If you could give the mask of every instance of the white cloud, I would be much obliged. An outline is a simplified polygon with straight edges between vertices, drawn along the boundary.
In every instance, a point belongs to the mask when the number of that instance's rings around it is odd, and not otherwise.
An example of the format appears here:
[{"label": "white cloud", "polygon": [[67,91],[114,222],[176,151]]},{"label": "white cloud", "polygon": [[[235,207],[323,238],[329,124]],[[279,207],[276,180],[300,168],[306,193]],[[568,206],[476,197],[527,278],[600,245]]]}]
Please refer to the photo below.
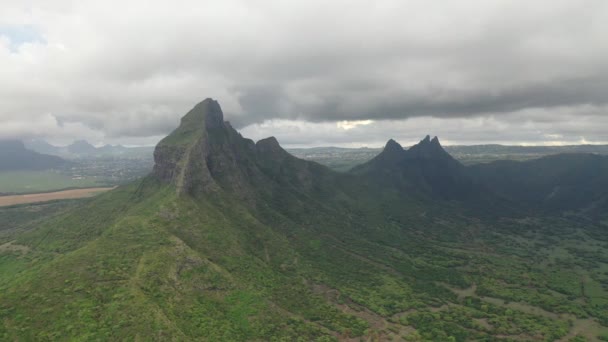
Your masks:
[{"label": "white cloud", "polygon": [[[608,86],[608,2],[602,0],[486,1],[463,1],[453,2],[420,0],[356,1],[192,1],[3,0],[0,26],[0,137],[23,136],[70,139],[90,136],[109,142],[135,141],[153,143],[177,124],[180,116],[204,97],[218,98],[230,120],[239,127],[254,123],[243,131],[283,135],[263,127],[292,130],[295,137],[306,131],[318,144],[352,141],[356,144],[381,143],[395,134],[415,142],[422,131],[439,131],[453,142],[527,142],[572,140],[606,141],[605,136],[595,128],[605,121]],[[15,44],[15,32],[9,33],[6,28],[32,27],[42,39],[22,39]],[[50,112],[62,126],[47,119]],[[393,128],[400,127],[413,133],[401,133]]]},{"label": "white cloud", "polygon": [[[390,137],[407,146],[416,143],[426,135],[438,136],[444,145],[497,143],[504,144],[531,145],[608,144],[608,133],[605,129],[608,125],[608,116],[604,114],[608,108],[590,108],[562,107],[551,110],[539,109],[528,109],[506,114],[497,115],[491,112],[477,117],[450,118],[417,117],[404,120],[388,120],[374,121],[366,125],[359,125],[347,130],[335,128],[335,123],[316,123],[294,120],[272,120],[259,124],[250,125],[240,131],[243,135],[256,140],[272,135],[276,137],[281,144],[290,147],[332,146],[347,147],[382,147]],[[578,116],[579,120],[573,123],[568,119],[572,113],[586,113]],[[579,132],[585,132],[584,138]]]},{"label": "white cloud", "polygon": [[350,130],[357,127],[358,126],[363,126],[371,124],[375,121],[371,120],[354,120],[352,121],[344,120],[336,123],[336,126],[344,130]]}]

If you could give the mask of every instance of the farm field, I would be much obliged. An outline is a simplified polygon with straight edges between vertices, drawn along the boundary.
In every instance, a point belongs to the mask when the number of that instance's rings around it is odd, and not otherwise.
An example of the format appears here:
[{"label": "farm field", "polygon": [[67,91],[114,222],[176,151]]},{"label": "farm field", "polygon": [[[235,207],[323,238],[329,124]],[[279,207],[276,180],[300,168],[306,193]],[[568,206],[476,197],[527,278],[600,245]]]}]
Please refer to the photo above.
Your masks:
[{"label": "farm field", "polygon": [[113,189],[113,187],[99,187],[95,188],[75,189],[53,192],[30,194],[18,195],[0,196],[0,206],[5,206],[23,204],[45,202],[54,200],[83,198],[88,197]]},{"label": "farm field", "polygon": [[75,179],[71,176],[54,170],[48,170],[44,171],[20,171],[0,172],[0,193],[8,194],[25,193],[32,193],[41,192],[71,188],[98,187],[104,185],[97,179],[93,177],[84,177],[79,179]]}]

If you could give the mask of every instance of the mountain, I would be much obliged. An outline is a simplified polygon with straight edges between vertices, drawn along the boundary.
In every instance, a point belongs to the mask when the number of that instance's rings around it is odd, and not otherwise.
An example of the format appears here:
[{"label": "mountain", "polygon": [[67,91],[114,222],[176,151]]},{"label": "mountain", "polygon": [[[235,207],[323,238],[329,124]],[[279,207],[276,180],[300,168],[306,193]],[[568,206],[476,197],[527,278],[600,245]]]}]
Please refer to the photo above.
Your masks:
[{"label": "mountain", "polygon": [[24,144],[27,149],[43,154],[51,155],[60,156],[62,148],[52,145],[45,141],[40,139],[32,139],[30,140],[24,140]]},{"label": "mountain", "polygon": [[560,211],[577,210],[602,211],[608,208],[608,157],[594,154],[576,153],[568,153],[549,156],[527,161],[499,161],[483,164],[479,164],[468,167],[469,174],[497,193],[513,201],[541,209]]},{"label": "mountain", "polygon": [[[469,165],[481,163],[486,163],[499,160],[525,160],[536,159],[545,156],[566,153],[590,153],[604,155],[608,154],[608,145],[583,145],[561,146],[516,146],[494,145],[476,145],[466,146],[452,145],[443,147],[449,154],[464,165]],[[295,148],[287,149],[287,151],[299,158],[318,162],[331,168],[337,171],[345,172],[360,164],[367,162],[379,154],[383,150],[380,148],[349,148],[327,147],[317,147],[313,148]]]},{"label": "mountain", "polygon": [[251,195],[255,190],[263,189],[265,193],[278,184],[285,185],[303,190],[315,187],[315,182],[330,172],[327,168],[315,163],[300,160],[292,156],[281,148],[275,138],[264,139],[255,143],[251,140],[243,138],[229,123],[224,121],[222,112],[217,102],[208,98],[196,106],[182,118],[180,126],[157,145],[154,154],[155,164],[153,174],[157,179],[174,185],[179,192],[184,192],[194,195],[217,191],[221,189],[245,197]]},{"label": "mountain", "polygon": [[491,190],[473,185],[462,201],[461,192],[471,177],[467,170],[443,151],[438,140],[427,138],[407,151],[391,140],[379,157],[349,173],[337,173],[320,164],[295,158],[284,150],[273,137],[254,142],[241,136],[225,119],[217,101],[207,98],[186,114],[178,127],[155,147],[153,172],[144,179],[108,192],[56,214],[15,225],[12,212],[0,212],[0,224],[11,227],[0,235],[0,339],[7,340],[349,341],[422,340],[428,341],[509,340],[555,340],[588,331],[596,338],[608,324],[608,312],[604,252],[608,248],[600,238],[607,226],[559,216],[510,217],[508,210],[486,218],[465,210],[459,203]]},{"label": "mountain", "polygon": [[152,153],[155,148],[146,146],[140,147],[127,147],[120,145],[106,145],[99,147],[95,147],[85,140],[78,140],[67,146],[55,146],[50,144],[43,140],[36,139],[25,141],[26,148],[40,153],[53,155],[68,159],[97,158],[111,158],[115,157],[120,158],[147,159],[152,159]]},{"label": "mountain", "polygon": [[475,186],[474,182],[468,176],[463,165],[449,155],[442,147],[437,137],[431,138],[427,135],[422,141],[406,150],[394,140],[389,140],[381,153],[368,162],[353,168],[351,172],[385,184],[389,183],[405,192],[416,192],[430,194],[446,199],[461,199],[472,196],[480,196],[485,190]]},{"label": "mountain", "polygon": [[64,166],[68,163],[59,157],[42,154],[26,149],[22,141],[15,140],[4,140],[0,142],[0,171],[31,170],[45,170]]},{"label": "mountain", "polygon": [[85,140],[78,140],[67,146],[68,153],[77,154],[92,154],[96,152],[96,148]]}]

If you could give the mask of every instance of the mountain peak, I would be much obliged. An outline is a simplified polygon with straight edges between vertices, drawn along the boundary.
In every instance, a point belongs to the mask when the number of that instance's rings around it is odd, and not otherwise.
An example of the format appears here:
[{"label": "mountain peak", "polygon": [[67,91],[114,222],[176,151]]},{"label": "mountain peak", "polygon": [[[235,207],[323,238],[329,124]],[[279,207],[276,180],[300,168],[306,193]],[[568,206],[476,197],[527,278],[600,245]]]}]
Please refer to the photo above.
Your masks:
[{"label": "mountain peak", "polygon": [[154,154],[155,164],[153,173],[155,177],[163,182],[173,184],[179,193],[187,193],[193,195],[205,194],[222,190],[232,191],[241,196],[247,196],[256,181],[260,179],[261,172],[259,168],[261,161],[272,170],[276,163],[280,163],[288,159],[289,154],[281,148],[276,138],[272,137],[260,140],[256,143],[243,137],[227,122],[223,121],[223,114],[218,102],[212,99],[206,99],[192,108],[181,120],[181,125],[165,138],[156,146]]},{"label": "mountain peak", "polygon": [[407,151],[410,158],[436,159],[439,158],[452,158],[442,147],[439,142],[439,139],[435,136],[432,140],[428,134],[426,137],[417,144],[409,148]]},{"label": "mountain peak", "polygon": [[441,145],[437,136],[436,136],[431,140],[431,144],[435,146],[441,146]]},{"label": "mountain peak", "polygon": [[381,153],[376,156],[369,161],[363,164],[355,166],[352,170],[355,173],[362,173],[369,172],[369,170],[384,170],[393,168],[400,163],[403,159],[405,152],[402,146],[393,139],[389,139]]},{"label": "mountain peak", "polygon": [[208,168],[207,159],[213,149],[222,149],[218,147],[226,143],[229,135],[238,135],[238,133],[223,121],[223,114],[219,103],[211,98],[207,98],[193,107],[187,114],[183,116],[178,127],[166,137],[159,142],[154,151],[155,166],[153,172],[156,177],[165,182],[175,184],[179,192],[196,192],[200,190],[212,190],[218,188]]},{"label": "mountain peak", "polygon": [[211,98],[206,98],[206,99],[198,103],[183,117],[182,117],[180,126],[189,126],[193,128],[202,128],[204,124],[206,128],[218,128],[222,126],[224,122],[223,113],[219,104],[219,103]]},{"label": "mountain peak", "polygon": [[79,154],[85,154],[92,153],[96,151],[96,147],[89,143],[88,141],[84,140],[75,140],[72,144],[68,145],[67,149],[70,153]]},{"label": "mountain peak", "polygon": [[383,150],[384,151],[402,151],[403,149],[403,148],[399,143],[392,139],[389,139],[386,144]]},{"label": "mountain peak", "polygon": [[259,140],[256,144],[256,147],[261,151],[274,152],[283,150],[277,140],[274,136],[273,136]]}]

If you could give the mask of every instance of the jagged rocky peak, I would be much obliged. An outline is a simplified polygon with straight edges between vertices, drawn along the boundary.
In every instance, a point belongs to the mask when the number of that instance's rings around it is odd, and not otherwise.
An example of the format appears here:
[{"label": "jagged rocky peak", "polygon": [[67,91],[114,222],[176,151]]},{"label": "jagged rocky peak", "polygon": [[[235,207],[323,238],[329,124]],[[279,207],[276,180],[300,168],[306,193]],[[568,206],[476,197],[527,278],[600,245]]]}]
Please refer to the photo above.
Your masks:
[{"label": "jagged rocky peak", "polygon": [[222,110],[218,102],[210,98],[207,98],[196,105],[182,118],[181,125],[193,125],[197,127],[204,125],[206,129],[223,127],[224,123],[224,119]]},{"label": "jagged rocky peak", "polygon": [[422,146],[441,146],[439,142],[439,140],[437,136],[436,136],[431,139],[431,137],[430,135],[426,135],[425,138],[420,141],[417,145]]},{"label": "jagged rocky peak", "polygon": [[381,153],[380,153],[369,161],[360,165],[355,166],[350,172],[362,174],[369,172],[373,170],[380,170],[393,169],[398,166],[403,159],[405,152],[402,146],[393,139],[389,139]]},{"label": "jagged rocky peak", "polygon": [[267,163],[280,163],[290,155],[281,148],[277,140],[273,137],[261,140],[256,144],[249,139],[243,138],[224,118],[221,108],[218,102],[212,99],[206,99],[195,106],[182,118],[180,126],[165,138],[156,146],[154,154],[155,162],[153,175],[161,181],[175,185],[179,193],[202,194],[221,189],[236,192],[241,194],[246,193],[249,186],[255,179],[259,179],[258,162],[262,160]]},{"label": "jagged rocky peak", "polygon": [[407,151],[407,153],[410,158],[423,158],[427,159],[446,158],[452,158],[442,147],[436,135],[432,140],[428,134],[426,137],[417,144],[411,147]]},{"label": "jagged rocky peak", "polygon": [[158,143],[154,152],[155,165],[152,173],[161,181],[175,184],[179,192],[194,192],[200,190],[204,191],[217,189],[217,185],[212,176],[207,164],[212,148],[209,137],[213,133],[222,137],[233,135],[239,135],[224,121],[223,113],[218,102],[210,98],[208,98],[193,107],[181,120],[180,125],[170,134]]},{"label": "jagged rocky peak", "polygon": [[392,139],[389,139],[384,148],[383,151],[388,151],[386,152],[395,151],[403,151],[403,148],[399,143]]},{"label": "jagged rocky peak", "polygon": [[377,157],[378,160],[384,162],[391,162],[389,163],[395,162],[401,159],[405,150],[404,150],[402,146],[393,139],[389,139],[385,146],[383,150]]},{"label": "jagged rocky peak", "polygon": [[281,164],[283,160],[290,159],[295,159],[290,154],[281,147],[279,143],[275,137],[267,137],[269,138],[262,139],[257,142],[255,146],[256,151],[257,161],[263,164],[268,167],[268,163],[277,164]]},{"label": "jagged rocky peak", "polygon": [[283,148],[282,148],[277,140],[274,136],[272,136],[267,138],[259,140],[256,144],[256,147],[259,153],[273,153],[284,152]]}]

